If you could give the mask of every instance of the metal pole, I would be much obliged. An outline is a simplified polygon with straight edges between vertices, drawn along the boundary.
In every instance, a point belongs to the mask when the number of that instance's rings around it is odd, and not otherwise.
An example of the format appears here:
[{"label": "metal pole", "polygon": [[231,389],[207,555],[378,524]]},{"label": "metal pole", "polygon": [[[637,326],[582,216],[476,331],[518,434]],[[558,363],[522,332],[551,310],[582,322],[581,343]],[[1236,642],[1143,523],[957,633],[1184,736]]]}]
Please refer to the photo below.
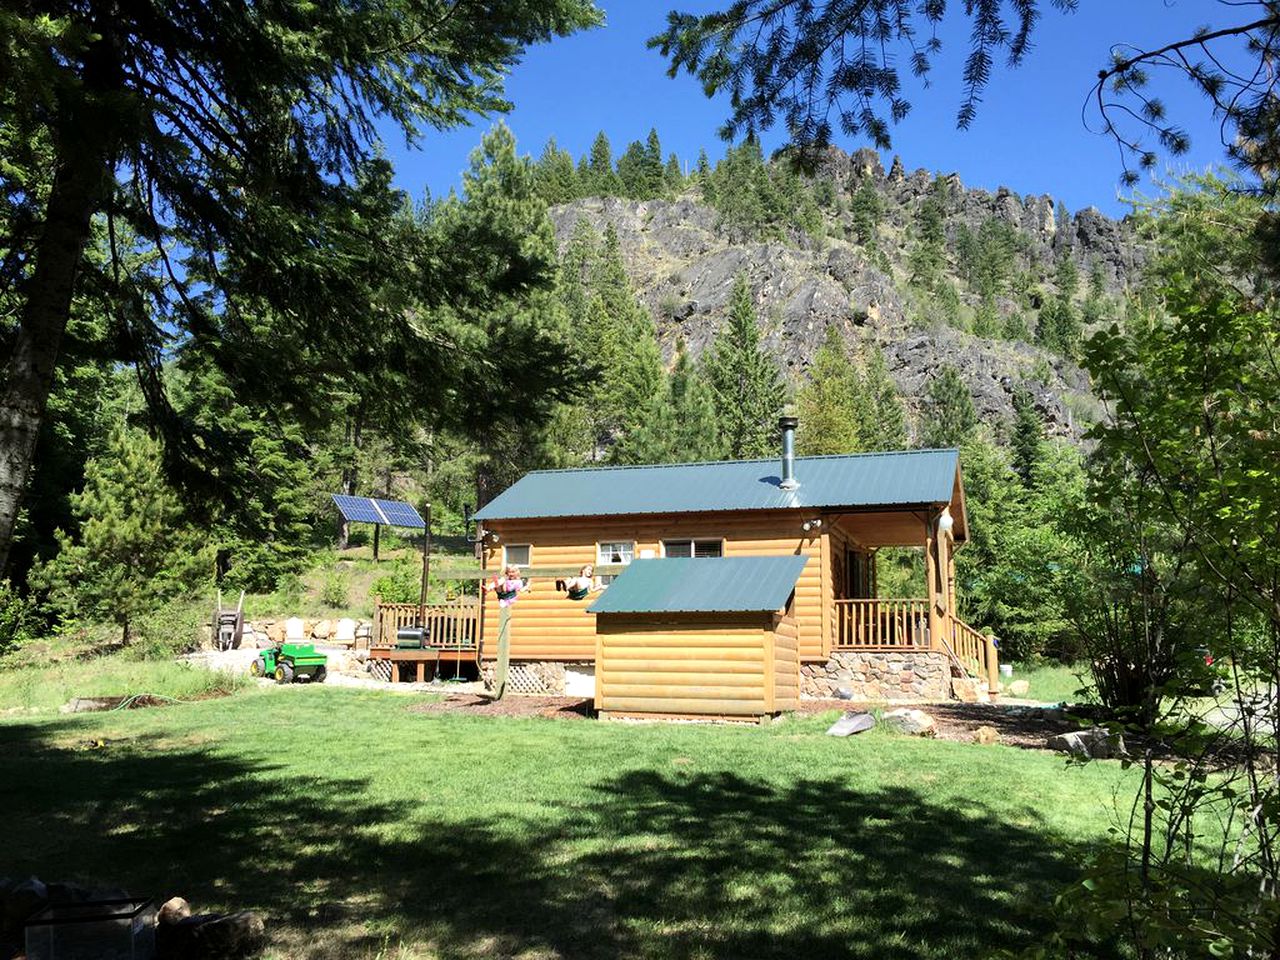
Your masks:
[{"label": "metal pole", "polygon": [[375,563],[379,560],[380,524],[374,523],[375,528],[373,542],[373,559]]},{"label": "metal pole", "polygon": [[429,562],[431,543],[430,525],[431,521],[431,508],[429,502],[425,507],[425,519],[423,553],[423,557],[419,609],[419,627],[425,629],[426,625],[425,614],[429,575]]}]

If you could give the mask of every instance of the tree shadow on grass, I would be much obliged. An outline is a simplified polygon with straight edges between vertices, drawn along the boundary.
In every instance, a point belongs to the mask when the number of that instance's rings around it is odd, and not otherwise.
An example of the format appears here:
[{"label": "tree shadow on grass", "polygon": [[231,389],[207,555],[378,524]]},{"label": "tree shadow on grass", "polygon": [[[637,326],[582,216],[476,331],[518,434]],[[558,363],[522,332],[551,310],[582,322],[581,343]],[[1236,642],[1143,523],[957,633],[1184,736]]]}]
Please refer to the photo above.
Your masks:
[{"label": "tree shadow on grass", "polygon": [[945,807],[913,787],[855,790],[838,779],[817,777],[785,786],[731,775],[639,770],[586,785],[572,798],[511,798],[516,813],[495,819],[421,803],[379,803],[364,780],[286,775],[278,768],[168,741],[62,747],[46,740],[49,727],[0,727],[0,795],[13,843],[0,850],[0,874],[18,872],[119,884],[135,892],[182,893],[198,905],[259,908],[271,918],[290,957],[370,955],[386,931],[397,941],[426,943],[438,957],[503,956],[586,958],[853,958],[978,957],[1031,942],[1043,924],[1027,905],[1044,902],[1078,870],[1081,850],[1051,833],[1005,822],[982,803]]}]

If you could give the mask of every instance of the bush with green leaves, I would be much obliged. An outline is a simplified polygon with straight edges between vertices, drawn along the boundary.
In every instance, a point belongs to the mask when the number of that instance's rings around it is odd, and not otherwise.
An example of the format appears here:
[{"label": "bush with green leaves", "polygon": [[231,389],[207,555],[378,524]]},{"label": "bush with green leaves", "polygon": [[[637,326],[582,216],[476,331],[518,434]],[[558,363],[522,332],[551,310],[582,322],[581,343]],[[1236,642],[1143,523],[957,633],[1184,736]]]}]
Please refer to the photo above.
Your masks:
[{"label": "bush with green leaves", "polygon": [[7,579],[0,582],[0,656],[16,650],[24,644],[35,638],[40,619],[35,603],[32,599],[19,593]]},{"label": "bush with green leaves", "polygon": [[419,563],[405,560],[397,560],[389,571],[375,579],[371,587],[370,594],[385,603],[415,603],[419,601],[421,588],[421,567]]},{"label": "bush with green leaves", "polygon": [[346,572],[338,569],[330,569],[325,573],[321,589],[321,600],[328,608],[341,609],[349,605],[350,579]]}]

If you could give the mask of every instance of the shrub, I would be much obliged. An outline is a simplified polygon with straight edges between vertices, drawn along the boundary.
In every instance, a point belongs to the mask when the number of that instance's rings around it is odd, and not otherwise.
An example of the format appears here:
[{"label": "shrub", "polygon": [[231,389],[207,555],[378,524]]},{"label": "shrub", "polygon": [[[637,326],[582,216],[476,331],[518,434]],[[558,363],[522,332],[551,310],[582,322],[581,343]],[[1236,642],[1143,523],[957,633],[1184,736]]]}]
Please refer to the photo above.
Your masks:
[{"label": "shrub", "polygon": [[329,608],[339,609],[347,607],[349,603],[350,584],[348,575],[341,570],[331,569],[325,573],[321,591],[321,602]]},{"label": "shrub", "polygon": [[201,632],[210,618],[212,604],[207,605],[197,601],[174,601],[146,612],[134,622],[132,640],[126,652],[131,660],[168,660],[180,654],[196,649],[201,638]]},{"label": "shrub", "polygon": [[391,571],[377,578],[372,584],[371,595],[379,598],[386,603],[413,603],[419,601],[421,585],[421,569],[417,564],[401,560],[396,562]]},{"label": "shrub", "polygon": [[30,599],[21,595],[6,579],[0,582],[0,656],[16,650],[24,644],[34,638],[39,619],[34,602]]}]

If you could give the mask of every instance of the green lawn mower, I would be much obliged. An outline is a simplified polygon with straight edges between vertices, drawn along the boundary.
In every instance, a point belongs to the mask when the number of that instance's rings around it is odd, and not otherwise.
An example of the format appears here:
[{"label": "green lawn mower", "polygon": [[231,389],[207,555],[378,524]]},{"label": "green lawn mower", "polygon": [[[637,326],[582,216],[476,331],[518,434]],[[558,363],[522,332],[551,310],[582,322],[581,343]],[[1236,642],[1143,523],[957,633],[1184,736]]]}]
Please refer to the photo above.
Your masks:
[{"label": "green lawn mower", "polygon": [[289,683],[305,679],[311,682],[323,683],[327,675],[327,656],[316,651],[313,644],[284,643],[275,647],[262,650],[250,666],[250,674],[255,677],[273,677],[279,683]]}]

